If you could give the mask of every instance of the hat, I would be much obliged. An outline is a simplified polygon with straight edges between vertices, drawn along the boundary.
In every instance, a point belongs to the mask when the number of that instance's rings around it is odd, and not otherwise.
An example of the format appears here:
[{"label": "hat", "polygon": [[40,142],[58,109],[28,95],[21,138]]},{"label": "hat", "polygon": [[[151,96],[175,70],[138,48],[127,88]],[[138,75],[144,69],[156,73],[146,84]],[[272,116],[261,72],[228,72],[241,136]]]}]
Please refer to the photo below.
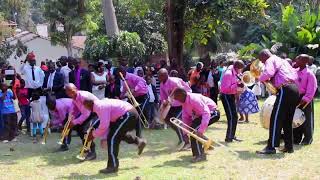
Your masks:
[{"label": "hat", "polygon": [[27,54],[27,60],[35,60],[35,55],[33,51]]}]

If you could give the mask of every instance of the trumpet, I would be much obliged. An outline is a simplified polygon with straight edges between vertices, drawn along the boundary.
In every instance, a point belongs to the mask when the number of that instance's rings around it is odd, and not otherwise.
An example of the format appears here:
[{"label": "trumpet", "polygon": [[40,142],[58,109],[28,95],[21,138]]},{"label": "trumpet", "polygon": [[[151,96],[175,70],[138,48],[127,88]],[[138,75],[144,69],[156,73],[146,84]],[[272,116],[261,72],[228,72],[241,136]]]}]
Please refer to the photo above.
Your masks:
[{"label": "trumpet", "polygon": [[122,73],[120,71],[119,73],[120,77],[124,82],[125,86],[127,90],[128,97],[134,107],[138,110],[139,114],[139,118],[144,127],[147,128],[149,127],[149,124],[144,114],[143,113],[142,108],[141,110],[140,105],[136,100],[131,91],[129,86],[126,81]]},{"label": "trumpet", "polygon": [[44,132],[42,144],[45,145],[47,140],[48,135],[49,133],[50,121],[48,121],[46,126],[44,130]]},{"label": "trumpet", "polygon": [[100,121],[98,120],[95,121],[95,122],[91,124],[87,131],[87,134],[85,136],[85,140],[80,152],[80,154],[76,156],[76,158],[82,161],[85,160],[86,156],[86,152],[89,151],[92,143],[92,139],[90,142],[88,139],[90,132],[91,134],[94,129],[94,125],[98,122]]},{"label": "trumpet", "polygon": [[204,138],[200,137],[196,134],[195,133],[197,130],[189,126],[179,119],[175,118],[170,118],[170,122],[179,128],[191,137],[192,137],[198,141],[204,146],[204,150],[205,152],[209,150],[209,148],[214,148],[213,143],[214,142],[210,139],[205,137]]},{"label": "trumpet", "polygon": [[[254,61],[253,61],[250,67],[250,71],[251,75],[255,78],[259,78],[261,74],[261,73],[263,70],[262,63],[258,59]],[[272,83],[269,81],[265,82],[264,83],[266,87],[271,93],[271,94],[276,95],[278,91],[276,87],[274,87]]]},{"label": "trumpet", "polygon": [[59,140],[58,144],[62,145],[64,140],[68,135],[70,131],[69,124],[70,126],[71,121],[73,118],[72,114],[71,116],[70,114],[68,117],[68,120],[64,126],[64,128],[62,132],[60,142]]}]

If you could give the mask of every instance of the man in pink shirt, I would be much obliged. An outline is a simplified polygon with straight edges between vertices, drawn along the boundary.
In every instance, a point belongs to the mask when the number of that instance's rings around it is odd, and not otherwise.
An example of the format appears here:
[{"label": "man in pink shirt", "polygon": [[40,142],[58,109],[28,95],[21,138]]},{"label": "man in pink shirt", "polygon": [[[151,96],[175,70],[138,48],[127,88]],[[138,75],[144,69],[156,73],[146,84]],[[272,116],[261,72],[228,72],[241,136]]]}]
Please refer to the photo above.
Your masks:
[{"label": "man in pink shirt", "polygon": [[[146,118],[146,115],[145,106],[148,101],[148,87],[146,82],[144,78],[131,73],[125,72],[127,71],[123,68],[121,68],[120,71],[125,79],[132,93],[136,100],[140,105],[140,109],[143,111],[138,113],[141,115],[143,113]],[[137,129],[136,135],[139,137],[141,137],[141,122],[137,124],[136,131]],[[127,90],[124,84],[124,82],[122,82],[122,97],[127,91]]]},{"label": "man in pink shirt", "polygon": [[242,141],[235,137],[236,129],[237,128],[238,116],[236,104],[236,100],[237,88],[240,87],[244,87],[244,86],[239,80],[239,76],[242,71],[243,68],[245,67],[243,61],[239,60],[238,60],[228,67],[224,73],[223,77],[222,77],[220,90],[221,94],[221,99],[227,118],[228,125],[226,135],[225,142],[230,143],[228,142],[233,142],[233,140],[238,141]]},{"label": "man in pink shirt", "polygon": [[[178,101],[182,104],[182,119],[184,123],[193,128],[197,130],[197,134],[201,137],[205,137],[203,135],[207,129],[209,125],[218,121],[220,117],[220,113],[217,109],[216,103],[211,99],[200,94],[192,93],[188,92],[182,88],[176,88],[174,91],[174,99]],[[192,137],[190,137],[192,150],[193,158],[192,162],[197,162],[206,160],[206,155],[202,146],[202,144]]]},{"label": "man in pink shirt", "polygon": [[[51,116],[50,126],[53,127],[64,127],[64,126],[68,119],[68,115],[71,111],[73,108],[73,100],[69,98],[65,98],[57,99],[53,96],[49,96],[48,98],[47,96],[46,102],[49,112]],[[71,133],[69,133],[68,137],[65,139],[59,150],[60,151],[67,151],[68,149],[68,145],[70,144],[71,140]]]},{"label": "man in pink shirt", "polygon": [[292,123],[295,110],[299,102],[299,91],[297,86],[295,82],[297,82],[297,73],[295,69],[285,60],[277,56],[272,54],[269,50],[265,49],[259,53],[259,58],[261,62],[265,64],[265,68],[260,77],[260,81],[263,82],[270,81],[278,90],[276,101],[273,108],[271,116],[270,123],[268,145],[262,150],[256,152],[259,154],[275,154],[276,152],[275,147],[279,147],[280,141],[281,129],[284,133],[285,148],[281,149],[282,152],[292,153],[293,151]]},{"label": "man in pink shirt", "polygon": [[138,114],[137,110],[133,106],[127,102],[115,99],[105,99],[101,100],[86,100],[83,105],[90,111],[94,112],[99,116],[100,122],[99,126],[93,131],[89,135],[89,141],[95,138],[99,137],[103,139],[107,138],[108,146],[108,159],[107,168],[100,170],[100,173],[104,173],[106,174],[113,173],[118,171],[119,163],[118,156],[119,150],[119,146],[122,140],[130,144],[136,144],[138,147],[138,154],[141,154],[146,144],[145,140],[138,137],[129,133],[130,131],[135,130],[137,122],[139,124]]},{"label": "man in pink shirt", "polygon": [[[175,88],[182,88],[186,90],[188,92],[192,92],[190,87],[189,87],[188,83],[184,82],[182,79],[174,77],[169,77],[168,72],[166,69],[163,68],[158,71],[158,75],[160,83],[160,99],[161,103],[165,106],[171,103],[171,107],[164,121],[172,127],[172,128],[176,133],[179,139],[180,149],[190,147],[189,140],[187,137],[184,137],[184,133],[178,128],[170,122],[170,118],[174,117],[179,118],[180,118],[182,110],[182,107],[180,103],[171,99],[170,95]],[[171,101],[173,102],[168,102]]]},{"label": "man in pink shirt", "polygon": [[294,142],[296,144],[308,145],[312,143],[313,139],[314,122],[314,118],[313,99],[314,99],[317,87],[317,80],[314,74],[307,66],[308,62],[314,57],[304,54],[300,54],[296,59],[294,67],[297,68],[298,72],[298,86],[300,94],[300,101],[299,106],[303,111],[305,114],[306,119],[305,123],[301,126],[293,130]]},{"label": "man in pink shirt", "polygon": [[[70,123],[69,128],[74,130],[77,131],[77,132],[81,139],[84,144],[84,137],[87,131],[87,130],[92,122],[97,120],[97,116],[86,108],[85,108],[84,104],[83,104],[85,100],[89,99],[94,100],[98,100],[98,98],[91,93],[87,91],[79,91],[75,85],[71,83],[70,83],[64,88],[66,89],[66,93],[73,101],[73,107],[69,113],[71,114],[73,119],[72,119]],[[95,145],[96,144],[92,143],[90,148],[90,152],[87,155],[85,160],[92,160],[96,159]]]}]

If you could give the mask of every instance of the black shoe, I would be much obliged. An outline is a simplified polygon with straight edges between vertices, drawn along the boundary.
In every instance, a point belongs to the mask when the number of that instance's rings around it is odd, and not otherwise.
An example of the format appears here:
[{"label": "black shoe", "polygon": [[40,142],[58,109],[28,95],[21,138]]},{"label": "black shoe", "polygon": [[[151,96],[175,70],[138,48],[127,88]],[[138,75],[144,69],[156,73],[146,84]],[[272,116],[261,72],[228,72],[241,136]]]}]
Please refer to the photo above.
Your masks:
[{"label": "black shoe", "polygon": [[313,139],[309,140],[307,140],[303,139],[301,143],[301,145],[311,145],[313,141]]},{"label": "black shoe", "polygon": [[64,152],[69,150],[68,146],[62,146],[64,145],[60,146],[61,147],[53,152]]},{"label": "black shoe", "polygon": [[141,155],[146,145],[146,140],[140,140],[139,144],[138,145],[138,155]]},{"label": "black shoe", "polygon": [[94,152],[89,152],[86,157],[85,159],[86,161],[95,160],[96,158],[96,153]]},{"label": "black shoe", "polygon": [[192,160],[192,161],[190,162],[195,163],[203,161],[206,161],[206,156],[204,153],[203,155],[195,156]]},{"label": "black shoe", "polygon": [[105,174],[109,174],[118,172],[118,168],[116,167],[108,167],[110,168],[106,168],[99,171],[99,173]]},{"label": "black shoe", "polygon": [[284,148],[286,147],[280,149],[278,150],[284,153],[293,153],[294,152],[293,148]]},{"label": "black shoe", "polygon": [[238,142],[242,142],[244,140],[239,139],[236,137],[234,137],[233,140]]},{"label": "black shoe", "polygon": [[271,148],[265,147],[264,149],[260,151],[256,151],[257,154],[262,154],[266,155],[271,154],[276,154],[276,152],[275,148]]},{"label": "black shoe", "polygon": [[229,138],[226,138],[225,141],[226,143],[230,143],[233,142],[233,139]]}]

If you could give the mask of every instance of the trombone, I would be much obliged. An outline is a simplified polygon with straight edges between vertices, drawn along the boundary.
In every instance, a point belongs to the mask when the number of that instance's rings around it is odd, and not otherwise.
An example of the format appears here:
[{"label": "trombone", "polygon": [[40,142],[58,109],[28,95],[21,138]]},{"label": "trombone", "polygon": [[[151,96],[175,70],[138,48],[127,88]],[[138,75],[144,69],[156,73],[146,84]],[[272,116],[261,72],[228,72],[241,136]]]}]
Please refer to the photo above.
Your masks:
[{"label": "trombone", "polygon": [[210,148],[214,148],[213,143],[215,143],[221,147],[223,147],[225,148],[232,153],[236,155],[238,155],[238,153],[228,148],[224,145],[218,142],[212,142],[214,141],[206,137],[200,137],[194,133],[197,131],[197,130],[189,126],[179,119],[172,117],[174,118],[170,118],[170,122],[179,128],[191,137],[192,137],[201,143],[204,147],[204,151],[207,152]]},{"label": "trombone", "polygon": [[126,89],[127,89],[128,97],[134,107],[139,111],[141,111],[137,113],[139,113],[139,118],[141,122],[145,128],[148,128],[149,124],[144,114],[143,113],[142,109],[141,109],[139,104],[136,100],[131,91],[129,86],[126,81],[122,73],[120,71],[119,73],[120,77],[124,82]]},{"label": "trombone", "polygon": [[80,152],[80,154],[76,156],[76,158],[82,161],[85,160],[86,156],[86,152],[89,151],[92,143],[92,139],[91,141],[88,141],[89,134],[92,133],[93,129],[94,131],[94,124],[95,126],[98,121],[99,123],[99,120],[95,120],[94,122],[90,124],[90,126],[87,131],[87,134],[85,136],[85,140]]},{"label": "trombone", "polygon": [[64,128],[62,132],[60,142],[59,140],[58,144],[62,145],[64,140],[68,135],[70,131],[69,124],[70,126],[71,121],[73,118],[72,114],[71,116],[70,114],[68,117],[68,120],[64,126]]},{"label": "trombone", "polygon": [[46,126],[44,130],[44,132],[42,144],[45,145],[47,140],[48,135],[49,133],[50,121],[48,121]]}]

